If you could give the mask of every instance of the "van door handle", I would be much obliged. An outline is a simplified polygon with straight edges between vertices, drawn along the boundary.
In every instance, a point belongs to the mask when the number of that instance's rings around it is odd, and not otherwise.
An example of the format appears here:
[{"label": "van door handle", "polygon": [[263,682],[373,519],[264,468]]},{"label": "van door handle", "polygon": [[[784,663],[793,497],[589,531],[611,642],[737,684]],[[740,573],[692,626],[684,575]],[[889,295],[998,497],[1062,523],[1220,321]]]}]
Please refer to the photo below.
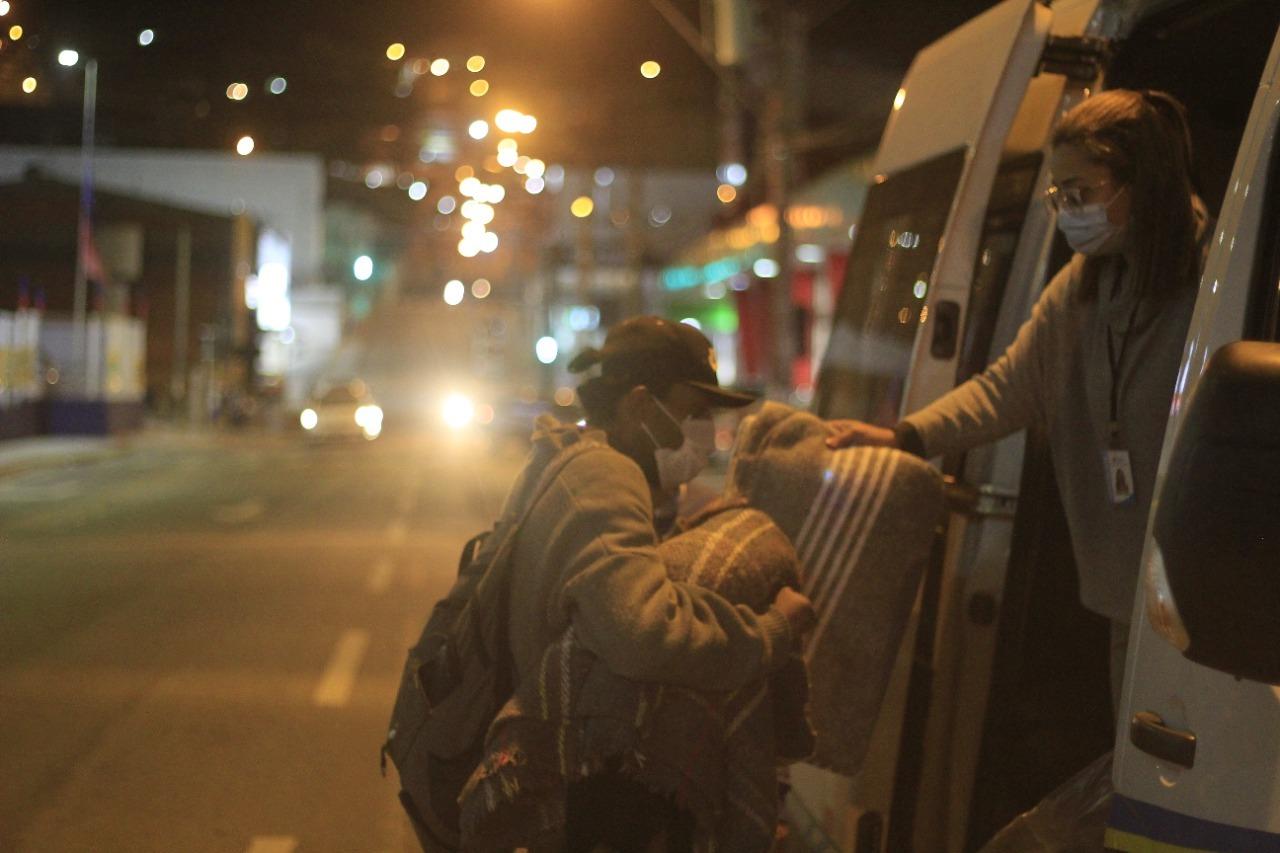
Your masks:
[{"label": "van door handle", "polygon": [[992,484],[971,484],[958,479],[951,475],[945,475],[944,480],[944,495],[949,510],[962,515],[979,518],[993,517],[1002,518],[1013,518],[1016,512],[1018,495],[1018,491]]},{"label": "van door handle", "polygon": [[1193,768],[1197,743],[1197,738],[1194,732],[1177,729],[1167,726],[1159,715],[1150,711],[1135,712],[1131,720],[1129,732],[1130,741],[1137,748],[1157,758],[1188,768]]}]

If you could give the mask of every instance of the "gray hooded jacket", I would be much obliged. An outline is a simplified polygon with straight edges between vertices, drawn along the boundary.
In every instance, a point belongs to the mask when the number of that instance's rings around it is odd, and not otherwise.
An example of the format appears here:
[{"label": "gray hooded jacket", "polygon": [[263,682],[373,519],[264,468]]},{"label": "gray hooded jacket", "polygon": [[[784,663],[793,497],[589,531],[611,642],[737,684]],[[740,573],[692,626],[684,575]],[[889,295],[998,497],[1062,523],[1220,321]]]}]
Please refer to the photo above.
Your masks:
[{"label": "gray hooded jacket", "polygon": [[524,503],[546,464],[571,443],[590,442],[596,446],[568,461],[539,501],[517,535],[512,558],[511,643],[519,681],[536,672],[545,647],[572,626],[579,644],[602,659],[612,671],[627,678],[718,690],[734,689],[783,665],[793,645],[786,619],[777,609],[761,615],[699,587],[672,581],[658,553],[650,486],[636,462],[610,447],[602,430],[574,428],[545,415],[537,420],[530,459],[507,500]]},{"label": "gray hooded jacket", "polygon": [[[1084,258],[1078,254],[1051,281],[1007,350],[989,367],[928,406],[906,417],[899,426],[900,444],[911,450],[913,430],[927,457],[963,451],[1036,424],[1047,433],[1078,570],[1082,603],[1089,609],[1120,623],[1130,621],[1146,530],[1173,387],[1197,293],[1190,287],[1161,303],[1139,299],[1127,274],[1116,281],[1114,261],[1103,271],[1096,298],[1085,302],[1077,297]],[[1111,502],[1104,455],[1109,445],[1108,427],[1112,376],[1107,343],[1109,333],[1116,352],[1130,317],[1134,317],[1118,372],[1120,445],[1130,453],[1134,498],[1124,503]],[[1205,250],[1209,227],[1207,214],[1197,200],[1198,235]]]}]

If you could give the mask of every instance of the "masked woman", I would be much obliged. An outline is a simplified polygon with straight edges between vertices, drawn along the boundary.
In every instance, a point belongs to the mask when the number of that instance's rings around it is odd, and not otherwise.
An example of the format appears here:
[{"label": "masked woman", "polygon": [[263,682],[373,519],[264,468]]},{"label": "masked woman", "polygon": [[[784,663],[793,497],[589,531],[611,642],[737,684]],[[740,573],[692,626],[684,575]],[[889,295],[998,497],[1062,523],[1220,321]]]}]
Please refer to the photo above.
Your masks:
[{"label": "masked woman", "polygon": [[964,451],[1036,424],[1048,437],[1077,565],[1083,605],[1112,621],[1112,700],[1118,700],[1139,565],[1173,387],[1193,306],[1209,227],[1205,208],[1192,190],[1190,137],[1182,105],[1166,93],[1114,90],[1094,95],[1068,112],[1053,135],[1049,159],[1052,181],[1046,197],[1075,256],[1052,279],[1009,348],[985,370],[889,429],[854,421],[836,422],[829,445],[893,445],[925,457]]}]

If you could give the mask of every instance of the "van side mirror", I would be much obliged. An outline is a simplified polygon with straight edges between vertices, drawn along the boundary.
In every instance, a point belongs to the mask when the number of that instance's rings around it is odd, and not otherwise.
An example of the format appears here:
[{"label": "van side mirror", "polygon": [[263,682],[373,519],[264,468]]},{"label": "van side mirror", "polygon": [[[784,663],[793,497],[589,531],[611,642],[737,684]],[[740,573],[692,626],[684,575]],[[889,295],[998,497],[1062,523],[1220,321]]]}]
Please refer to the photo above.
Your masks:
[{"label": "van side mirror", "polygon": [[1169,588],[1189,641],[1183,653],[1190,660],[1237,676],[1272,684],[1280,683],[1280,344],[1243,341],[1226,345],[1213,355],[1192,397],[1174,446],[1158,503],[1153,533],[1162,555]]}]

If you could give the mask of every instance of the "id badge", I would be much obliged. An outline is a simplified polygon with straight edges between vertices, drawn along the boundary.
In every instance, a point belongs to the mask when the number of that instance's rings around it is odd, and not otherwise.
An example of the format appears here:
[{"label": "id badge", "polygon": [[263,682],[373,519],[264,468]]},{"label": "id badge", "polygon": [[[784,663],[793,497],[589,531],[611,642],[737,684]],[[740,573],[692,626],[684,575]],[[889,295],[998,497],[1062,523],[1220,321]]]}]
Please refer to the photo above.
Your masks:
[{"label": "id badge", "polygon": [[1126,503],[1134,498],[1134,488],[1129,451],[1120,449],[1110,449],[1105,452],[1104,458],[1108,491],[1112,502],[1116,504]]}]

